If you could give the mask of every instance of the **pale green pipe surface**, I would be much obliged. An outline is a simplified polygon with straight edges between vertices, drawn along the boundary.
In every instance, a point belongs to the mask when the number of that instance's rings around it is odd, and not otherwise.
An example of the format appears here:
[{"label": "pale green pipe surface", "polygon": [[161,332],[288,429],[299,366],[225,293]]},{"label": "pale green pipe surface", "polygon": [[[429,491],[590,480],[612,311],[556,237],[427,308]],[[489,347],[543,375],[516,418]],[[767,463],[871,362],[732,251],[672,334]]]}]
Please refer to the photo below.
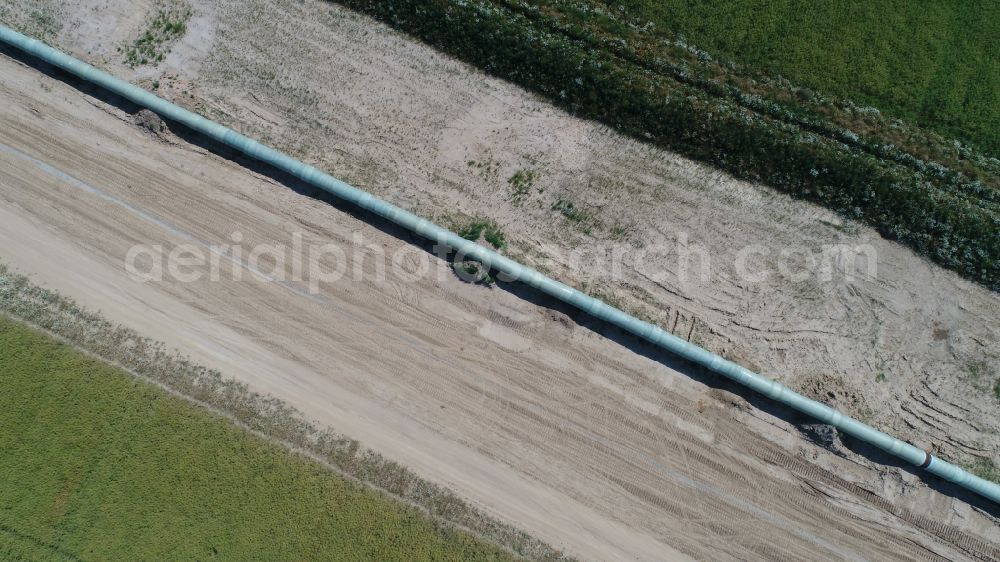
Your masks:
[{"label": "pale green pipe surface", "polygon": [[607,304],[518,263],[326,174],[321,171],[104,72],[44,44],[0,25],[0,40],[116,94],[272,166],[289,173],[342,199],[383,217],[427,239],[447,246],[504,274],[509,278],[526,284],[650,342],[670,352],[709,369],[858,439],[875,446],[947,480],[1000,504],[1000,486],[971,474],[916,447],[892,437],[823,404],[807,398],[779,384],[673,335],[652,324],[637,319]]}]

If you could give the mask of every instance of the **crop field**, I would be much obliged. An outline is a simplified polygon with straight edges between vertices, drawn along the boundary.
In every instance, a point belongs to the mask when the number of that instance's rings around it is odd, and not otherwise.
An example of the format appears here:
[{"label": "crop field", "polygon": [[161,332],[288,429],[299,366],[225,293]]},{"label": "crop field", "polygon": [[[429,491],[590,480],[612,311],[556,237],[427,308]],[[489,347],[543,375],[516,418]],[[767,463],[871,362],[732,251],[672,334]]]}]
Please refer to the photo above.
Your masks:
[{"label": "crop field", "polygon": [[6,560],[99,558],[130,560],[222,558],[272,560],[504,560],[510,558],[497,549],[459,532],[441,527],[419,513],[372,490],[342,478],[315,463],[254,436],[211,413],[59,343],[42,334],[0,317],[0,542],[0,557]]},{"label": "crop field", "polygon": [[795,1],[748,1],[617,0],[601,2],[611,9],[619,9],[635,20],[653,22],[656,28],[751,70],[773,76],[782,76],[796,84],[879,109],[882,113],[909,121],[979,147],[993,156],[1000,156],[1000,63],[996,43],[1000,30],[1000,9],[996,2],[979,0],[961,2],[881,0],[855,3]]},{"label": "crop field", "polygon": [[[602,121],[620,131],[718,167],[744,180],[759,181],[878,228],[884,237],[904,243],[939,264],[994,289],[1000,288],[1000,161],[949,134],[969,130],[976,146],[996,147],[996,60],[988,58],[991,22],[967,26],[957,15],[948,30],[926,36],[921,32],[935,20],[928,14],[912,24],[904,11],[888,25],[887,36],[900,26],[913,30],[895,35],[903,45],[880,41],[859,58],[850,58],[883,23],[860,14],[840,13],[840,19],[856,20],[843,46],[836,50],[810,35],[808,22],[829,17],[821,12],[800,11],[796,36],[788,38],[787,52],[776,50],[793,31],[779,28],[748,55],[745,69],[683,40],[664,22],[675,22],[672,10],[645,3],[568,2],[560,0],[393,1],[343,0],[343,4],[372,15],[482,69],[533,90],[578,115]],[[780,5],[750,16],[736,8],[713,12],[711,18],[692,10],[689,19],[712,46],[722,45],[727,23],[744,21],[761,30],[727,35],[724,50],[739,51],[744,43],[757,41],[782,14]],[[761,65],[764,58],[783,61],[778,69],[800,68],[804,83],[827,87],[810,75],[827,75],[829,90],[816,90],[765,73],[778,71]],[[981,54],[957,61],[965,45]],[[872,12],[892,11],[880,1]],[[863,103],[885,99],[873,109]],[[890,48],[896,55],[879,59]]]}]

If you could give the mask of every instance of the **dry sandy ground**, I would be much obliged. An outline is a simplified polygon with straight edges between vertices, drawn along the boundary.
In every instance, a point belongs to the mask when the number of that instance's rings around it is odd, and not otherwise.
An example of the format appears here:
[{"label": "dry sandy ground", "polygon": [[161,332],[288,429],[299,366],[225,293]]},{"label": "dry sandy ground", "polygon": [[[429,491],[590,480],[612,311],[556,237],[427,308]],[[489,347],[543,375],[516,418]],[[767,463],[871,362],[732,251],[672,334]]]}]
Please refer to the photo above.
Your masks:
[{"label": "dry sandy ground", "polygon": [[[148,85],[156,78],[160,93],[272,144],[417,213],[451,224],[477,215],[499,221],[512,245],[509,253],[565,281],[605,296],[722,354],[959,463],[987,459],[1000,466],[1000,418],[992,389],[1000,374],[1000,298],[933,265],[869,229],[845,222],[828,212],[614,134],[603,127],[572,118],[517,88],[490,78],[336,5],[314,1],[253,0],[195,1],[188,32],[159,67],[127,68],[116,49],[141,33],[155,1],[86,0],[72,5],[46,0],[64,26],[54,40],[63,47],[117,74]],[[823,278],[824,250],[839,244],[877,255],[874,276]],[[536,172],[534,184],[518,194],[508,181],[519,169]],[[737,274],[740,255],[747,257],[747,275]],[[572,219],[552,207],[573,204]],[[609,255],[625,255],[615,274]],[[710,264],[702,277],[702,255]]]},{"label": "dry sandy ground", "polygon": [[[847,559],[995,557],[1000,534],[994,521],[971,506],[928,488],[910,474],[873,464],[840,446],[837,456],[806,441],[792,426],[668,366],[670,359],[646,356],[506,292],[464,285],[448,274],[410,284],[391,276],[384,282],[342,282],[313,299],[291,286],[255,281],[136,285],[122,271],[122,260],[132,243],[224,242],[238,229],[249,240],[288,243],[293,232],[348,245],[354,231],[391,252],[405,244],[347,215],[178,141],[164,142],[138,131],[124,115],[4,59],[0,137],[0,258],[94,308],[280,398],[558,546],[588,558]],[[188,32],[158,69],[126,69],[114,49],[142,31],[144,4],[104,0],[60,8],[65,24],[55,43],[108,69],[140,81],[158,77],[162,94],[230,123],[417,212],[443,220],[485,215],[500,222],[513,243],[512,253],[567,280],[620,296],[622,303],[699,342],[924,446],[961,459],[996,456],[1000,424],[991,392],[978,390],[995,367],[1000,328],[998,298],[829,213],[722,175],[565,115],[511,86],[495,81],[339,8],[315,2],[198,2]],[[783,247],[818,250],[833,243],[870,244],[879,256],[875,278],[789,281],[773,260]],[[613,276],[564,258],[572,247],[592,249],[590,259],[616,249],[653,251]],[[682,234],[712,259],[706,282],[682,280],[674,242]],[[735,256],[750,243],[773,251],[752,268],[773,270],[765,281],[742,280],[734,270]],[[518,169],[533,169],[539,176],[526,195],[515,197],[507,179]],[[567,200],[585,212],[573,221],[551,208]]]},{"label": "dry sandy ground", "polygon": [[986,518],[927,489],[910,489],[912,503],[929,501],[934,518],[959,519],[967,534],[896,509],[824,469],[834,468],[861,484],[878,479],[871,469],[821,450],[783,423],[746,407],[738,397],[709,387],[675,370],[506,291],[464,284],[446,270],[414,282],[391,268],[384,282],[374,276],[372,248],[364,248],[365,281],[343,280],[310,297],[303,284],[267,282],[247,273],[239,282],[231,272],[218,281],[141,283],[129,279],[122,264],[133,244],[226,244],[236,230],[244,235],[247,248],[256,243],[290,244],[292,233],[302,232],[305,244],[333,241],[348,249],[356,232],[391,255],[407,244],[325,204],[300,195],[175,138],[161,139],[139,128],[125,115],[7,58],[0,59],[0,256],[33,278],[261,389],[300,407],[310,417],[337,428],[436,481],[445,483],[483,508],[575,554],[595,559],[945,559],[998,555],[997,550],[979,537],[997,537]]}]

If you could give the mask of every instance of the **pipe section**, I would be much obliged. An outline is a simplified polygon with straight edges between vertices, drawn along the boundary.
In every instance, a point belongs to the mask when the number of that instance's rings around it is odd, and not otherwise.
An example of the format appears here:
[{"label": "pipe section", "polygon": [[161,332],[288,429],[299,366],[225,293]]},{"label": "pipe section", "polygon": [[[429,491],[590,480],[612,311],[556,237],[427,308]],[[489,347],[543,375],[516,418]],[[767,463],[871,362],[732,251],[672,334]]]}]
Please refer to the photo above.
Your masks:
[{"label": "pipe section", "polygon": [[891,454],[944,479],[1000,504],[1000,485],[975,476],[912,445],[890,436],[821,403],[807,398],[786,387],[673,335],[656,326],[633,317],[618,309],[494,252],[413,214],[351,186],[310,166],[131,84],[110,75],[38,41],[0,25],[0,40],[16,48],[125,98],[136,104],[297,177],[342,199],[376,214],[427,239],[447,246],[504,274],[512,280],[519,281],[646,340],[672,353],[705,367],[753,390]]}]

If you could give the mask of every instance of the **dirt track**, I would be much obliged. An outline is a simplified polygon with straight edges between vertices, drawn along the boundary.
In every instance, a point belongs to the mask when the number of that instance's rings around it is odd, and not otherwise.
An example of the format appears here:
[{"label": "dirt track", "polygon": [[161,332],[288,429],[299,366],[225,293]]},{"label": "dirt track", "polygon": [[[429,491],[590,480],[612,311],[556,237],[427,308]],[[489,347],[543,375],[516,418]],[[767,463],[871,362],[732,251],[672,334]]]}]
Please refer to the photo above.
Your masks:
[{"label": "dirt track", "polygon": [[[0,9],[0,20],[45,37],[58,47],[171,99],[269,143],[414,212],[453,226],[476,216],[497,221],[507,235],[510,255],[581,289],[609,298],[625,309],[687,335],[705,347],[954,462],[1000,464],[1000,420],[994,387],[1000,380],[1000,298],[935,266],[867,228],[759,185],[748,183],[570,116],[510,84],[489,77],[333,3],[316,0],[189,0],[193,13],[186,31],[158,66],[127,67],[123,53],[161,6],[186,0],[11,0]],[[823,279],[824,265],[843,270],[858,263],[848,258],[828,259],[823,252],[837,247],[867,251],[876,274]],[[907,494],[892,475],[872,486],[888,498]],[[534,184],[518,189],[508,181],[518,171],[534,171]],[[746,272],[739,272],[739,259],[751,249]],[[624,254],[617,272],[608,257]],[[964,524],[959,515],[948,514],[946,521]]]},{"label": "dirt track", "polygon": [[[195,12],[187,31],[158,67],[127,68],[117,48],[138,36],[160,0],[81,0],[33,0],[27,4],[52,6],[64,28],[51,39],[60,47],[147,87],[158,84],[158,92],[361,186],[402,207],[447,224],[478,215],[497,221],[507,234],[513,256],[588,291],[611,296],[629,310],[688,334],[700,344],[959,464],[988,461],[1000,467],[1000,419],[993,387],[1000,378],[1000,298],[935,266],[868,228],[848,222],[825,210],[726,175],[571,116],[509,84],[491,78],[335,4],[314,0],[190,0]],[[835,246],[870,249],[877,257],[877,275],[828,281],[810,273],[809,258]],[[735,270],[742,251],[755,246],[769,254],[755,256],[747,269],[768,274],[753,280]],[[508,181],[519,169],[537,172],[535,184],[519,195]],[[617,251],[627,255],[617,275],[606,259]],[[892,478],[877,485],[881,494],[900,494]],[[708,275],[698,279],[699,255],[712,262]],[[568,203],[577,211],[569,216],[555,208]],[[782,272],[782,252],[791,254]]]},{"label": "dirt track", "polygon": [[[276,396],[435,481],[446,484],[486,510],[574,554],[593,559],[957,559],[998,557],[997,531],[987,516],[908,479],[892,505],[863,490],[870,483],[898,477],[818,448],[783,421],[749,407],[737,396],[705,385],[698,373],[683,373],[626,339],[620,344],[565,316],[504,291],[463,284],[447,271],[411,282],[394,273],[377,282],[366,259],[364,281],[345,279],[310,298],[297,283],[268,283],[245,273],[242,281],[137,283],[123,271],[124,256],[133,244],[227,244],[238,230],[248,248],[258,243],[290,244],[293,232],[302,232],[306,243],[336,242],[350,254],[355,232],[390,255],[407,244],[338,210],[173,137],[158,138],[136,127],[128,115],[4,57],[0,59],[0,258],[38,281],[146,334],[191,353],[193,358]],[[898,507],[925,504],[925,519]],[[964,534],[933,520],[960,524]],[[834,477],[828,468],[841,470],[845,480]]]}]

